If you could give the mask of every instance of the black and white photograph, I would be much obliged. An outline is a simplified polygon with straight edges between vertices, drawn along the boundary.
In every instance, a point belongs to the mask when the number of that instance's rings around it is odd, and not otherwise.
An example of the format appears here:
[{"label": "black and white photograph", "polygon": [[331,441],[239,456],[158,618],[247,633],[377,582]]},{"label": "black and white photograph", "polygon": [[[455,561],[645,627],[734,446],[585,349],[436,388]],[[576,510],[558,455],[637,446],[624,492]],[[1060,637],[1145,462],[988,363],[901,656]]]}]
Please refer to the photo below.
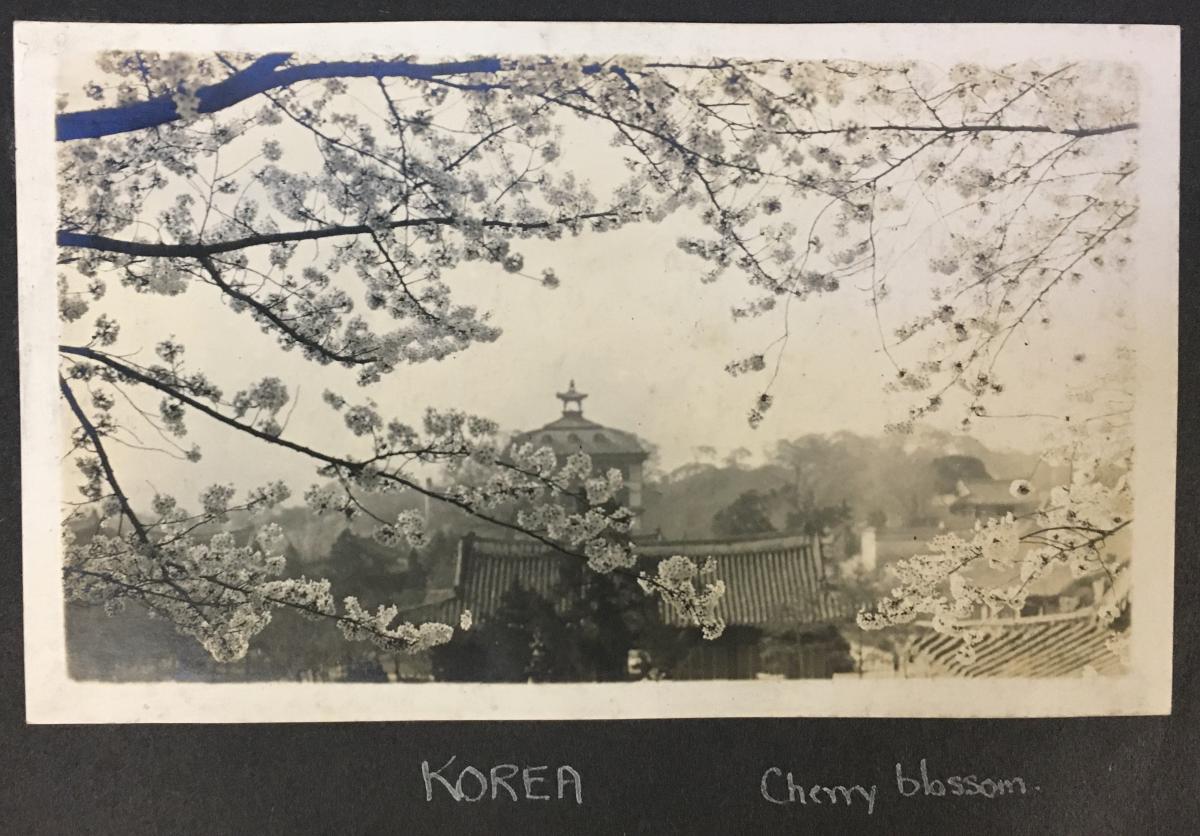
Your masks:
[{"label": "black and white photograph", "polygon": [[33,722],[625,718],[717,716],[1033,716],[1169,713],[1175,469],[1179,77],[1177,33],[1153,27],[458,24],[208,27],[19,24],[16,53],[27,717]]}]

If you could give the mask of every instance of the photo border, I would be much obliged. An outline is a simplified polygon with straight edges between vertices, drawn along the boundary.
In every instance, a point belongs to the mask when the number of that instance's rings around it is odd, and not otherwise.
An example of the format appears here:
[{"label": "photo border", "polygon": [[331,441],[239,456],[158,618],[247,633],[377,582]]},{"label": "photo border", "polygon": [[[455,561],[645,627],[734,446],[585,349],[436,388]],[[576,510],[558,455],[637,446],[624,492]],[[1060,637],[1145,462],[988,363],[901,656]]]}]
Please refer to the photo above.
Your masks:
[{"label": "photo border", "polygon": [[[1170,713],[1171,700],[1177,380],[1179,91],[1179,32],[1173,27],[993,24],[575,24],[420,23],[191,25],[18,23],[14,26],[20,336],[26,717],[30,723],[239,722],[281,721],[593,719],[720,717],[1035,717]],[[664,57],[693,57],[718,51],[743,57],[912,58],[935,62],[967,58],[983,63],[1067,55],[1136,63],[1142,79],[1139,188],[1141,200],[1132,260],[1139,275],[1150,276],[1132,300],[1138,325],[1135,466],[1137,517],[1133,549],[1156,556],[1133,561],[1133,601],[1145,601],[1134,614],[1130,671],[1126,676],[1064,680],[997,679],[720,681],[516,685],[425,683],[411,685],[283,683],[101,683],[72,681],[67,675],[58,517],[43,512],[61,502],[59,412],[55,375],[58,325],[53,281],[55,216],[53,116],[57,55],[114,48],[261,51],[264,47],[342,56],[376,50],[409,51],[432,57],[492,53],[499,42],[508,54],[640,53]],[[333,29],[346,50],[329,49]]]}]

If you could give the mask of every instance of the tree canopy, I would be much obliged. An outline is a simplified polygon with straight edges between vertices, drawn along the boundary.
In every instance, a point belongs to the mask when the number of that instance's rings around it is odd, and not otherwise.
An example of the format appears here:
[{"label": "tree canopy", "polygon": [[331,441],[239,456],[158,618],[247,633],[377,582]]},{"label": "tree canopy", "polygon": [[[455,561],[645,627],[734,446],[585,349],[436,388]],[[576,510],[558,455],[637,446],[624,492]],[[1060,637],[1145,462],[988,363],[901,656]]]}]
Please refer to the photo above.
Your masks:
[{"label": "tree canopy", "polygon": [[[608,504],[620,487],[619,473],[594,473],[585,455],[560,463],[547,450],[507,448],[493,421],[430,407],[419,427],[386,413],[365,394],[326,391],[325,402],[344,417],[346,436],[320,449],[290,439],[286,427],[294,381],[196,365],[170,332],[128,334],[105,294],[216,295],[232,323],[246,319],[309,362],[344,368],[357,387],[502,337],[486,312],[454,300],[455,268],[475,261],[555,289],[561,265],[528,263],[522,246],[684,216],[693,230],[673,243],[696,259],[698,281],[738,280],[747,290],[732,316],[749,320],[854,286],[864,292],[894,373],[890,387],[912,399],[906,428],[955,399],[967,422],[987,414],[987,398],[1005,389],[995,364],[1018,329],[1041,320],[1046,298],[1100,270],[1119,269],[1135,212],[1136,81],[1126,68],[1109,64],[932,67],[913,63],[709,59],[687,64],[638,58],[479,57],[439,64],[399,55],[333,62],[288,55],[104,53],[85,92],[91,105],[59,113],[60,392],[74,426],[70,442],[85,502],[110,520],[104,534],[68,548],[64,571],[70,595],[114,608],[132,600],[200,640],[217,658],[238,658],[278,606],[337,623],[348,637],[417,651],[449,640],[451,625],[395,623],[398,609],[334,601],[326,579],[281,578],[280,533],[268,526],[248,545],[222,534],[199,540],[192,531],[235,510],[261,510],[286,500],[291,487],[278,482],[236,495],[233,484],[213,485],[193,512],[164,491],[143,502],[129,494],[107,451],[115,444],[138,444],[131,424],[145,421],[173,454],[196,460],[207,452],[184,443],[190,421],[206,421],[312,459],[319,479],[304,498],[319,513],[370,514],[361,497],[377,491],[412,491],[563,550],[600,572],[632,573],[715,636],[721,584],[697,586],[697,573],[673,559],[656,574],[637,574],[628,511]],[[761,395],[745,408],[751,427],[766,419],[792,330],[787,317],[756,354],[730,359],[726,373],[762,375]],[[928,299],[924,313],[887,334],[878,313],[902,281]],[[381,543],[424,542],[420,513],[376,520]],[[912,284],[894,270],[913,249],[932,254]],[[449,474],[441,488],[420,479],[419,470],[434,465]]]}]

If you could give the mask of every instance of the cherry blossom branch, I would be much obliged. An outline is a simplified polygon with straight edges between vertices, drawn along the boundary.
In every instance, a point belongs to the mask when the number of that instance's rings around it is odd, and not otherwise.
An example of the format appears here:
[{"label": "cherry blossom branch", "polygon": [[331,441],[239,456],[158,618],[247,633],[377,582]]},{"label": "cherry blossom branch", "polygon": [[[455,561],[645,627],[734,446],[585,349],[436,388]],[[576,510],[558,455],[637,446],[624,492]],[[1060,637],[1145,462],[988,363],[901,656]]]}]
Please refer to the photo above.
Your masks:
[{"label": "cherry blossom branch", "polygon": [[[60,345],[59,352],[80,357],[104,364],[122,376],[156,389],[220,423],[270,444],[296,452],[339,470],[354,474],[362,472],[369,466],[365,463],[331,455],[241,422],[160,380],[111,356],[87,347]],[[470,503],[453,496],[422,485],[419,481],[408,479],[396,473],[380,472],[375,474],[378,478],[461,510],[482,521],[522,534],[551,548],[557,553],[587,562],[587,555],[574,550],[555,540],[527,527],[484,512]],[[637,579],[645,579],[642,575],[635,572],[621,572]]]},{"label": "cherry blossom branch", "polygon": [[[1018,133],[1025,134],[1052,134],[1080,138],[1097,137],[1138,130],[1138,122],[1123,122],[1111,125],[1086,128],[1082,127],[1071,128],[1029,124],[1013,125],[1000,124],[916,125],[902,125],[886,123],[862,126],[861,130],[869,132],[894,132],[898,133],[913,132],[918,133],[931,132],[947,134]],[[798,137],[846,134],[846,128],[805,130],[774,130],[769,132]]]},{"label": "cherry blossom branch", "polygon": [[[120,487],[96,427],[89,419],[83,411],[66,381],[60,376],[60,391],[73,413],[80,427],[90,440],[94,452],[99,460],[106,480],[109,484],[125,518],[129,520],[140,543],[153,553],[158,554],[147,528],[133,510],[124,491]],[[161,581],[174,589],[184,603],[194,612],[203,619],[198,603],[170,576],[166,565],[162,565],[160,569],[162,576]]]},{"label": "cherry blossom branch", "polygon": [[336,225],[317,229],[258,234],[225,241],[169,244],[125,240],[69,230],[57,231],[57,244],[62,247],[73,247],[135,256],[200,258],[265,245],[318,240],[327,238],[369,234],[382,229],[429,226],[444,226],[457,227],[471,222],[487,228],[529,231],[551,228],[581,221],[612,219],[618,216],[617,210],[606,210],[559,218],[524,222],[489,219],[474,221],[468,218],[449,216],[402,219],[375,224]]},{"label": "cherry blossom branch", "polygon": [[225,281],[212,258],[206,254],[197,258],[214,283],[227,295],[245,304],[264,318],[282,333],[295,342],[308,348],[321,358],[348,365],[367,364],[374,362],[378,357],[374,354],[347,354],[331,349],[327,346],[310,338],[292,326],[278,315],[270,306],[263,303],[251,294],[247,294]]},{"label": "cherry blossom branch", "polygon": [[[143,583],[131,583],[108,572],[99,572],[72,565],[63,566],[64,574],[95,578],[119,587],[152,609],[158,609],[143,599],[148,595],[175,601],[184,605],[203,623],[209,623],[203,608],[239,609],[250,597],[257,596],[274,605],[293,609],[310,616],[328,619],[340,625],[350,625],[358,632],[385,642],[393,641],[396,637],[385,632],[376,619],[367,620],[348,614],[328,611],[313,605],[280,597],[231,583],[211,574],[196,576],[177,574],[180,568],[161,554],[162,547],[180,536],[155,541],[151,537],[148,528],[133,510],[125,493],[120,486],[96,427],[84,412],[66,381],[60,376],[60,391],[82,430],[88,438],[123,515],[131,524],[138,541],[155,560],[161,574],[161,578],[146,578]],[[242,600],[198,600],[179,582],[202,580],[247,597]],[[419,605],[395,611],[393,618],[406,612],[420,610]],[[164,584],[173,591],[167,593],[150,585]],[[188,530],[194,530],[199,523]]]},{"label": "cherry blossom branch", "polygon": [[[197,112],[203,114],[218,112],[259,94],[306,80],[344,78],[375,78],[398,77],[424,81],[458,75],[492,74],[500,71],[504,65],[499,59],[489,58],[434,64],[423,64],[406,61],[347,61],[321,62],[280,67],[291,57],[291,53],[272,53],[259,58],[244,69],[217,83],[200,87],[195,91],[198,101]],[[170,124],[181,118],[173,96],[163,95],[149,100],[113,107],[63,113],[56,116],[56,139],[60,141],[96,138]],[[483,90],[493,86],[481,82],[456,85],[465,89]]]},{"label": "cherry blossom branch", "polygon": [[[198,114],[215,113],[260,94],[307,80],[351,78],[406,78],[416,81],[435,82],[466,91],[482,91],[507,88],[507,84],[481,81],[461,82],[448,80],[454,76],[495,75],[507,67],[499,58],[480,58],[465,61],[425,64],[403,61],[339,61],[281,66],[292,57],[290,53],[272,53],[260,57],[245,68],[216,83],[200,87],[195,91]],[[148,100],[111,107],[63,113],[56,116],[56,139],[66,141],[102,137],[170,124],[182,118],[172,95],[161,95]],[[1094,127],[1058,128],[1042,125],[1002,125],[989,123],[943,126],[877,124],[866,127],[873,131],[921,131],[926,130],[964,132],[1054,133],[1078,137],[1097,136],[1135,129],[1136,122]],[[776,130],[777,134],[808,136],[837,133],[839,129],[809,130]],[[607,68],[621,77],[632,95],[641,92],[621,67],[614,65]],[[604,69],[599,64],[581,67],[582,74],[593,75]]]},{"label": "cherry blossom branch", "polygon": [[[203,575],[196,578],[245,596],[257,596],[276,606],[288,608],[310,617],[327,619],[339,624],[348,624],[384,639],[393,638],[378,630],[374,622],[338,612],[329,612],[318,607],[266,594],[229,583],[214,575]],[[86,577],[92,577],[123,589],[132,597],[151,596],[181,603],[197,608],[236,609],[242,602],[235,600],[208,600],[196,601],[188,596],[152,588],[148,585],[159,581],[149,580],[143,584],[131,583],[108,572],[100,572],[73,566],[66,566],[63,573]],[[397,607],[395,615],[402,618],[405,614],[421,612],[425,605],[412,605],[403,608]]]},{"label": "cherry blossom branch", "polygon": [[113,494],[119,503],[123,514],[130,522],[138,536],[143,542],[149,542],[149,536],[146,528],[132,509],[124,492],[120,487],[106,451],[100,439],[98,431],[83,411],[65,379],[59,375],[59,381],[61,394],[75,417],[77,422],[91,443],[92,448],[98,459],[106,480],[113,490]]}]

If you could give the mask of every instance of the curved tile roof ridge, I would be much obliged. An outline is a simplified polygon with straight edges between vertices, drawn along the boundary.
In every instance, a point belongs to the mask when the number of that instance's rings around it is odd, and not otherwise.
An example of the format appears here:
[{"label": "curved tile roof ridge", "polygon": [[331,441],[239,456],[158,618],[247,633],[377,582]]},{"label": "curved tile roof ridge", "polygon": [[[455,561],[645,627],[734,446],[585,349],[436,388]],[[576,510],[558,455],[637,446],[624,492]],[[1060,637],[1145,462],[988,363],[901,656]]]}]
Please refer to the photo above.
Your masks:
[{"label": "curved tile roof ridge", "polygon": [[770,535],[736,538],[727,538],[665,541],[652,541],[635,544],[636,553],[649,556],[668,556],[677,554],[692,556],[743,554],[801,547],[811,547],[818,538],[807,534],[774,534]]},{"label": "curved tile roof ridge", "polygon": [[[639,555],[658,556],[680,554],[687,556],[749,553],[812,546],[817,537],[805,534],[773,534],[742,537],[682,540],[653,540],[633,543]],[[472,548],[478,551],[496,551],[508,554],[531,554],[554,551],[551,547],[532,539],[492,537],[471,534]]]}]

